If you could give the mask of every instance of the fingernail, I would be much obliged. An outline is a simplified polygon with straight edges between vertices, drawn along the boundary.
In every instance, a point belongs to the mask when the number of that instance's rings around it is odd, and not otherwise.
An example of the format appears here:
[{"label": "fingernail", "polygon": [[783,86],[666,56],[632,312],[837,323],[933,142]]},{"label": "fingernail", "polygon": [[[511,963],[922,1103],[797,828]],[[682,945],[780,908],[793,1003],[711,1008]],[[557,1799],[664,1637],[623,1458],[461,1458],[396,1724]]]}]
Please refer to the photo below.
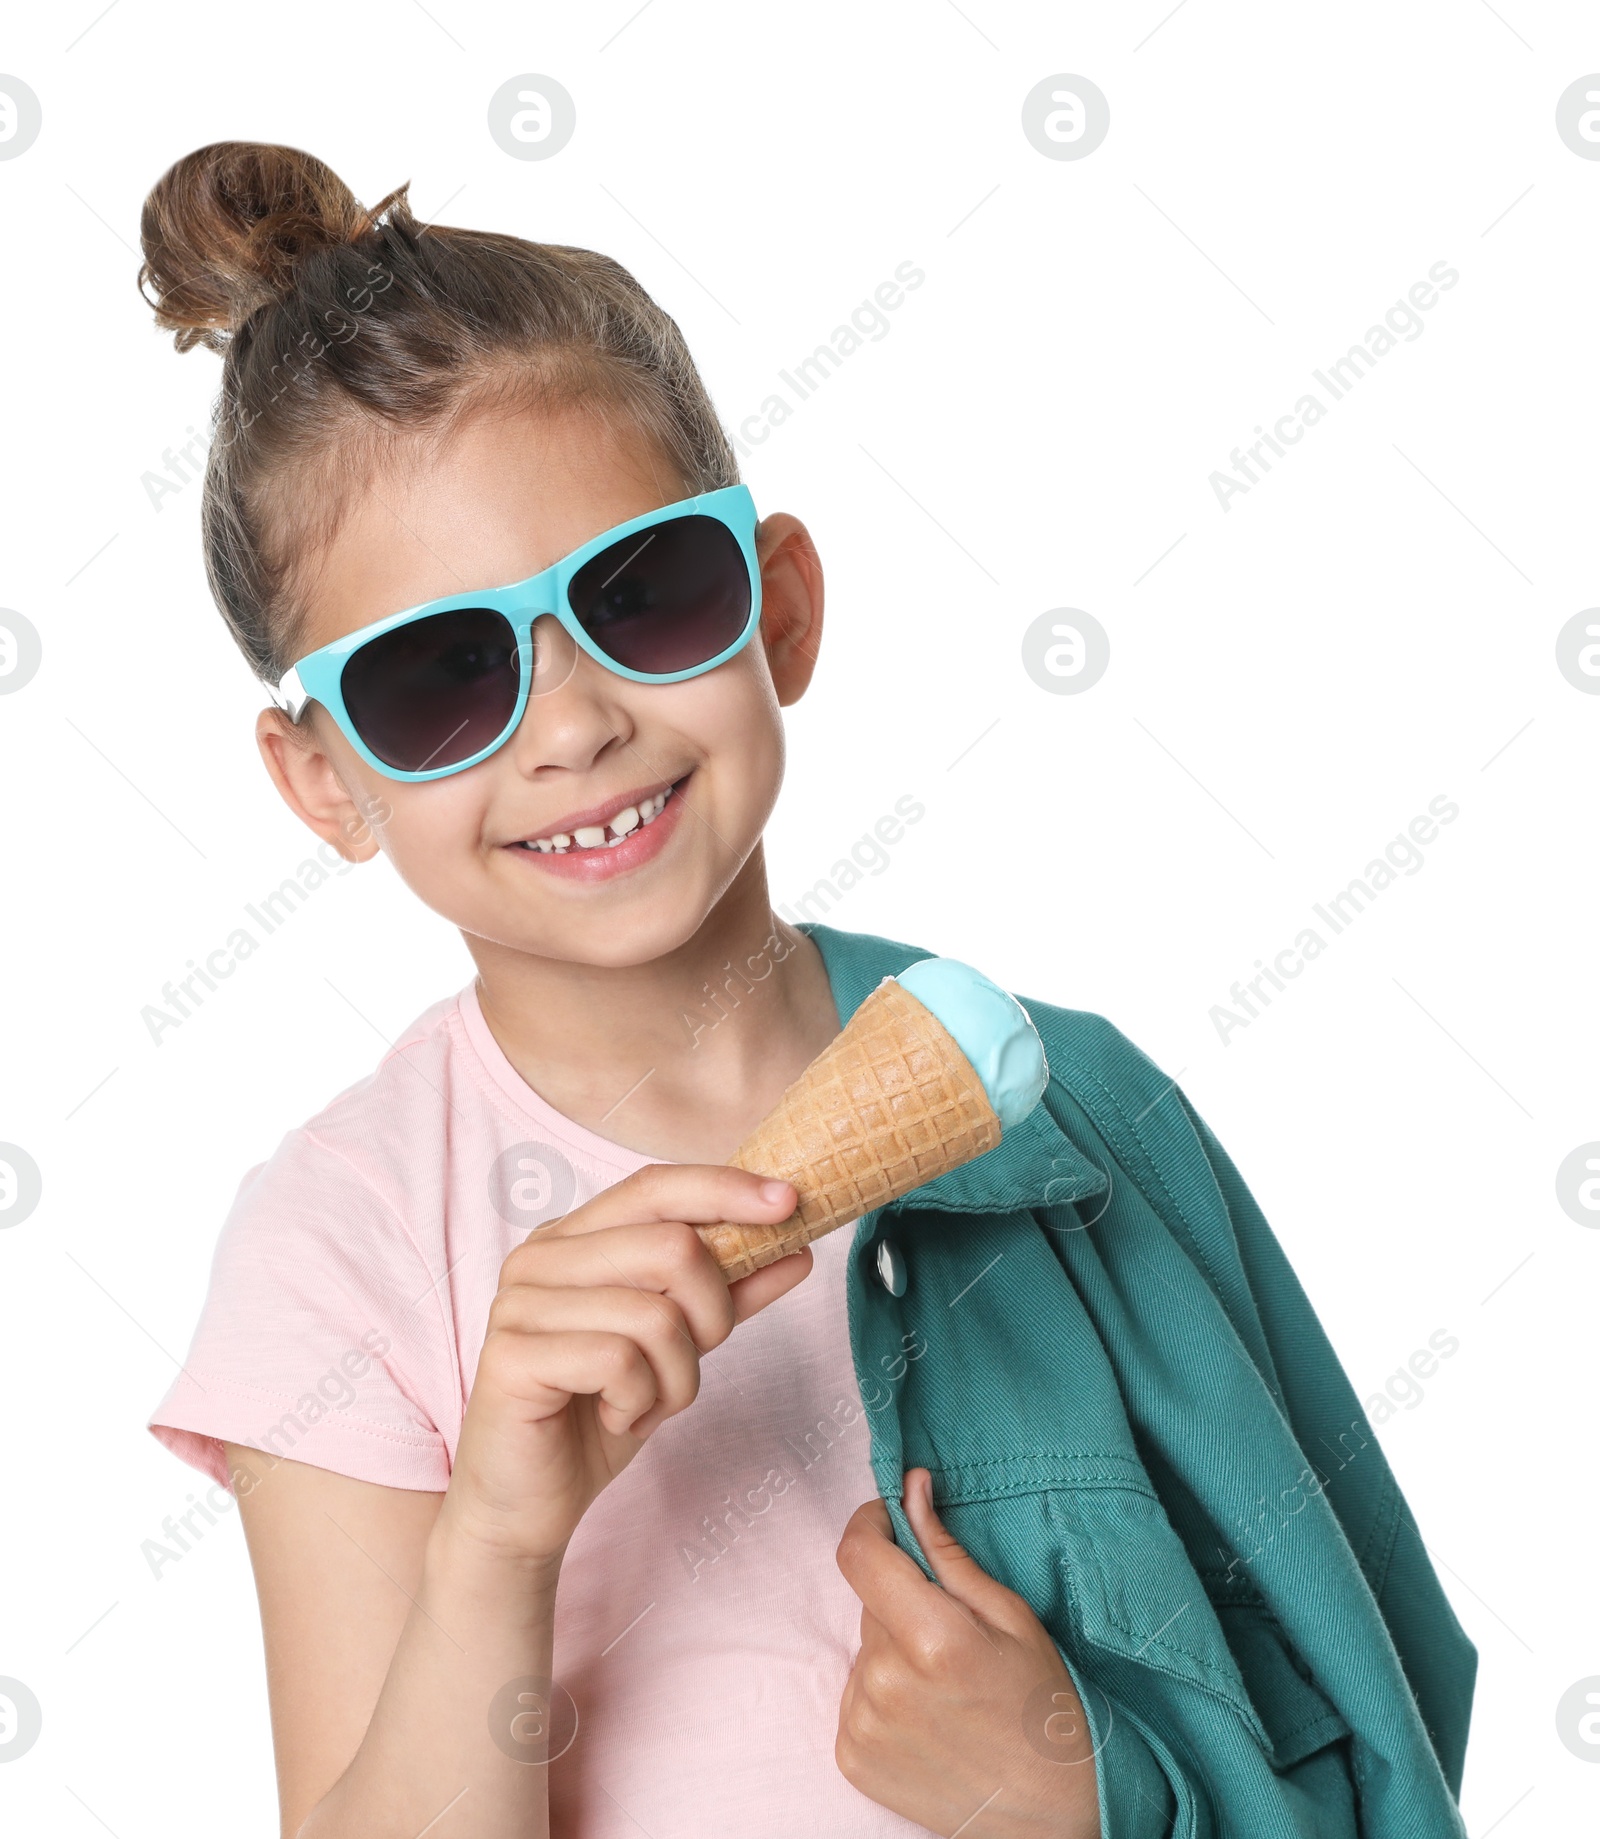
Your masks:
[{"label": "fingernail", "polygon": [[790,1183],[775,1179],[764,1181],[761,1185],[760,1193],[763,1199],[770,1202],[777,1202],[787,1199]]}]

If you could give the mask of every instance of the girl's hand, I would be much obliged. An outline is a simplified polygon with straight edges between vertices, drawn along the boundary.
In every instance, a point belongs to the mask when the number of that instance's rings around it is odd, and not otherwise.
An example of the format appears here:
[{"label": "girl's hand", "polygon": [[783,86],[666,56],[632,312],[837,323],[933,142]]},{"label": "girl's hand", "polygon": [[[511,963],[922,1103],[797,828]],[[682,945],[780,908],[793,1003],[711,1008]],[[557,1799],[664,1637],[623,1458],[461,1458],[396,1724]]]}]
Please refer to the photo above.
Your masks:
[{"label": "girl's hand", "polygon": [[930,1583],[912,1557],[895,1544],[887,1506],[877,1497],[856,1509],[839,1543],[836,1562],[862,1603],[861,1644],[843,1694],[835,1756],[842,1774],[867,1797],[938,1833],[960,1832],[964,1839],[1100,1839],[1096,1767],[1083,1708],[1052,1639],[1024,1599],[982,1571],[939,1522],[931,1503],[929,1470],[907,1470],[904,1503],[913,1530],[939,1581]]},{"label": "girl's hand", "polygon": [[809,1247],[729,1285],[690,1222],[780,1223],[797,1205],[794,1186],[730,1167],[663,1163],[640,1169],[565,1216],[536,1229],[504,1260],[438,1526],[441,1538],[462,1535],[491,1553],[554,1577],[576,1524],[600,1491],[624,1469],[658,1425],[690,1404],[698,1393],[700,1355],[720,1345],[736,1325],[802,1281],[814,1264]]}]

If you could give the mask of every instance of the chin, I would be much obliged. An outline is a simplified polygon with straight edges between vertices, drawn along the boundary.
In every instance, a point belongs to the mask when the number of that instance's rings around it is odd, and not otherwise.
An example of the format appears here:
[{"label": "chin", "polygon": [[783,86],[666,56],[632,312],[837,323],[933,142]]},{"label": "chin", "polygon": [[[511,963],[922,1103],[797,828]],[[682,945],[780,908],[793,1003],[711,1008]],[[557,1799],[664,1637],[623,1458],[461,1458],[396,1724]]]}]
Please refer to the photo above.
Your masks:
[{"label": "chin", "polygon": [[714,903],[685,891],[679,900],[653,893],[635,912],[619,911],[600,920],[598,926],[573,928],[570,952],[561,954],[574,960],[610,969],[621,969],[653,962],[673,953],[693,939],[705,923]]},{"label": "chin", "polygon": [[587,914],[579,912],[550,916],[546,925],[501,901],[494,912],[469,917],[429,903],[468,933],[529,956],[616,970],[651,963],[679,949],[697,935],[715,903],[705,898],[705,890],[683,890],[676,895],[653,890],[638,900],[619,897]]}]

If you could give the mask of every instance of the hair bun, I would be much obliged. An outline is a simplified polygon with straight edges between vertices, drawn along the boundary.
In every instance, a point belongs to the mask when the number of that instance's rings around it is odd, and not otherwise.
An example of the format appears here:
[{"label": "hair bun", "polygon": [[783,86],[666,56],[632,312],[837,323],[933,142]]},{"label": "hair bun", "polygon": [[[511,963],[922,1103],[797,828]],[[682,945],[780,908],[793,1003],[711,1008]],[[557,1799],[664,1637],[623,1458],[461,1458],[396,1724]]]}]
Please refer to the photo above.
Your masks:
[{"label": "hair bun", "polygon": [[[375,220],[325,162],[299,149],[273,144],[223,140],[197,149],[175,162],[150,190],[141,214],[141,241],[145,259],[138,276],[139,289],[154,310],[158,327],[176,332],[176,349],[184,352],[198,342],[220,351],[256,309],[285,297],[293,289],[296,266],[310,251],[353,241]],[[146,281],[154,283],[155,297],[146,292]]]}]

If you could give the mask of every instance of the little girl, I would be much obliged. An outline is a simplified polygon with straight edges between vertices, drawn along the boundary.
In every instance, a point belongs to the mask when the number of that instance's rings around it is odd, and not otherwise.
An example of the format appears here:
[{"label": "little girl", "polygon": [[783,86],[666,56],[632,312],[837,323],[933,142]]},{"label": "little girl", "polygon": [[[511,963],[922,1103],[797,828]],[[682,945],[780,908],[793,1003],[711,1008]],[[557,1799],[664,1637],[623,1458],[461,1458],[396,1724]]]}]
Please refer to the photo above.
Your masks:
[{"label": "little girl", "polygon": [[220,142],[178,160],[147,198],[141,234],[158,325],[224,355],[202,516],[209,582],[237,643],[273,697],[255,731],[266,770],[296,816],[351,863],[384,854],[413,893],[462,932],[477,976],[415,1018],[380,1061],[246,1175],[223,1229],[190,1355],[149,1428],[239,1500],[261,1604],[284,1835],[902,1835],[1386,1835],[1453,1832],[1474,1661],[1341,1371],[1243,1182],[1181,1093],[1100,1018],[1030,1003],[1052,1064],[1046,1100],[997,1150],[890,1211],[728,1285],[693,1223],[784,1220],[796,1190],[723,1164],[877,982],[927,951],[773,916],[761,840],[784,774],[782,710],[809,688],[822,632],[823,570],[800,520],[757,511],[677,326],[614,261],[590,251],[417,222],[401,188],[368,212],[322,162],[289,147]]}]

